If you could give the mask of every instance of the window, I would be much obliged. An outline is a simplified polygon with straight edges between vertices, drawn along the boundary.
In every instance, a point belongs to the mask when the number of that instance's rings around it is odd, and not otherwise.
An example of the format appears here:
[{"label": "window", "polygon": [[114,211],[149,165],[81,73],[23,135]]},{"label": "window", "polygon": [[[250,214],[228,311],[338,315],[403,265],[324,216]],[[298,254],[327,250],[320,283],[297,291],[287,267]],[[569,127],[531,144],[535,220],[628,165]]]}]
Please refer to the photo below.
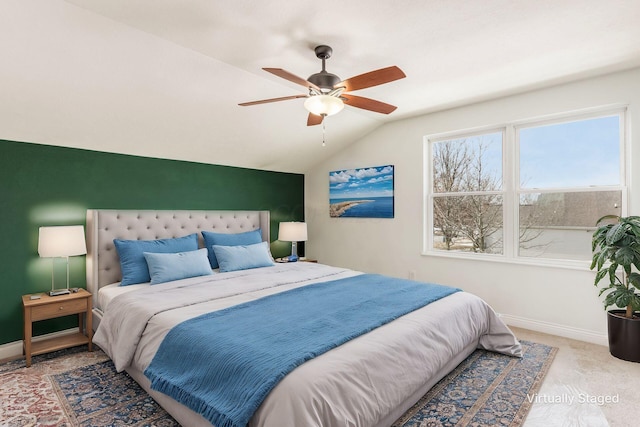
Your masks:
[{"label": "window", "polygon": [[477,254],[505,259],[542,259],[587,260],[591,258],[591,234],[598,218],[608,214],[625,215],[624,130],[624,111],[618,110],[593,114],[513,124],[482,131],[426,137],[425,176],[426,181],[425,246],[429,253],[452,254]]}]

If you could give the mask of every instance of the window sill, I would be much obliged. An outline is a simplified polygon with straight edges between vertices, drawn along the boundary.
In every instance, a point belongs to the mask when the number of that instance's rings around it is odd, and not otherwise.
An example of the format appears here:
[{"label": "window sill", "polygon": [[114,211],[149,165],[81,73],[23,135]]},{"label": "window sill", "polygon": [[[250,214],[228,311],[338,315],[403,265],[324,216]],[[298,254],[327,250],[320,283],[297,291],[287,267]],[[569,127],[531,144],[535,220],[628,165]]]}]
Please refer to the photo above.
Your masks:
[{"label": "window sill", "polygon": [[516,258],[509,258],[503,255],[476,254],[457,252],[431,251],[421,252],[421,256],[436,257],[463,260],[468,260],[486,262],[492,262],[523,265],[538,267],[546,267],[585,271],[590,271],[591,260],[575,260],[553,259],[527,258],[520,257]]}]

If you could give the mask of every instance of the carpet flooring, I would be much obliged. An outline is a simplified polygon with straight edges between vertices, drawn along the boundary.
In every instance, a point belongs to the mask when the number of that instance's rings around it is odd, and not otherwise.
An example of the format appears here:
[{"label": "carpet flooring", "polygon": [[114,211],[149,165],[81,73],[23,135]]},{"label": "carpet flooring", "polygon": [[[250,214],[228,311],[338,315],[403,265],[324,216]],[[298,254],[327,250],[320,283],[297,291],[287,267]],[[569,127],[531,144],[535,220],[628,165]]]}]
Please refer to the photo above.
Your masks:
[{"label": "carpet flooring", "polygon": [[[22,359],[0,364],[0,426],[52,426],[158,426],[163,427],[178,426],[177,422],[167,413],[125,373],[117,373],[108,357],[99,350],[90,353],[80,347],[34,357],[32,367],[26,368]],[[418,403],[394,423],[394,427],[478,426],[493,425],[517,427],[522,424],[531,405],[531,398],[538,390],[555,354],[556,348],[523,340],[524,357],[520,359],[480,350],[476,351],[428,392]]]}]

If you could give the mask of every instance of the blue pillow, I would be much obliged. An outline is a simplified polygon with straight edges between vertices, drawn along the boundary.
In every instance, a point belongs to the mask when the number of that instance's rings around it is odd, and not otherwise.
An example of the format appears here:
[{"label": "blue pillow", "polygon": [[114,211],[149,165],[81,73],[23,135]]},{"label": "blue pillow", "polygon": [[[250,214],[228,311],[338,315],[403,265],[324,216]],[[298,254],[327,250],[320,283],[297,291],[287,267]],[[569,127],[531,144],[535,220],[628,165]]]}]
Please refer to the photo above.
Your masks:
[{"label": "blue pillow", "polygon": [[203,248],[195,251],[172,253],[156,253],[144,252],[144,256],[148,265],[151,281],[151,285],[193,277],[209,275],[213,274],[209,262],[207,254],[207,250]]},{"label": "blue pillow", "polygon": [[227,246],[214,245],[213,249],[219,263],[220,272],[227,272],[275,265],[270,253],[268,242],[261,242],[261,243],[249,245]]},{"label": "blue pillow", "polygon": [[262,242],[262,236],[261,229],[247,232],[231,234],[209,232],[207,231],[202,231],[204,241],[204,245],[207,249],[210,262],[211,268],[218,268],[219,265],[213,247],[214,245],[227,246],[250,245]]},{"label": "blue pillow", "polygon": [[150,276],[146,260],[143,254],[145,252],[160,253],[173,253],[198,250],[198,245],[197,234],[193,234],[179,238],[152,240],[126,240],[114,239],[114,244],[118,253],[120,261],[122,275],[121,286],[150,282]]}]

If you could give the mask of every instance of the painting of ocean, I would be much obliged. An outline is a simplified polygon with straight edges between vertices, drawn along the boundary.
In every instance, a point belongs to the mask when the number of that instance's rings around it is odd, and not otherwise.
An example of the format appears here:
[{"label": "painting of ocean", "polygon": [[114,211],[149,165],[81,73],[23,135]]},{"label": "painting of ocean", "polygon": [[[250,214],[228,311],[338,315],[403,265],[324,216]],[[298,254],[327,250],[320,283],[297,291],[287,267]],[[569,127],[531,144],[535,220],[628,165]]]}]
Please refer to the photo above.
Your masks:
[{"label": "painting of ocean", "polygon": [[370,218],[394,218],[394,165],[372,167],[356,169],[348,169],[330,172],[329,176],[330,186],[330,216],[343,218],[347,217]]}]

